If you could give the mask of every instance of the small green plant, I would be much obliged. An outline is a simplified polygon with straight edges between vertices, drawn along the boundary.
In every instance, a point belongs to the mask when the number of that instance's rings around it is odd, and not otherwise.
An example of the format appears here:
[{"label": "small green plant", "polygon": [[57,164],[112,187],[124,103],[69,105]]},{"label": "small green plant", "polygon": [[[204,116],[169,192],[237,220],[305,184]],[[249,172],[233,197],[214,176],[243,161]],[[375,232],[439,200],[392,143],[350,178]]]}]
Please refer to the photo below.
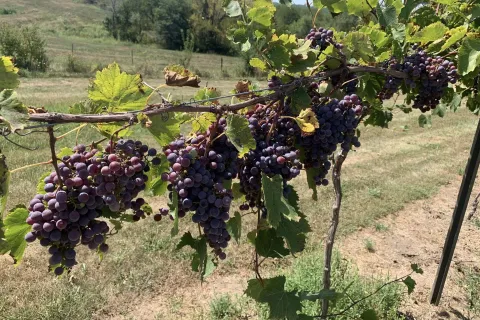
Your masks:
[{"label": "small green plant", "polygon": [[380,189],[376,188],[369,188],[368,190],[368,194],[373,197],[378,198],[382,197],[381,196],[381,192]]},{"label": "small green plant", "polygon": [[195,41],[193,33],[189,32],[184,35],[182,32],[183,48],[183,50],[179,56],[178,61],[178,63],[188,69],[190,66],[194,51]]},{"label": "small green plant", "polygon": [[480,218],[475,218],[474,221],[473,220],[475,226],[480,229]]},{"label": "small green plant", "polygon": [[18,12],[14,9],[2,8],[4,9],[0,9],[0,15],[10,15],[15,14]]},{"label": "small green plant", "polygon": [[468,304],[468,308],[471,313],[476,316],[480,316],[480,274],[478,271],[470,270],[466,273],[464,280],[463,278],[462,284],[465,289],[465,293],[467,300]]},{"label": "small green plant", "polygon": [[374,244],[373,240],[367,238],[365,241],[365,248],[370,252],[375,252],[375,242]]},{"label": "small green plant", "polygon": [[464,168],[462,167],[463,168],[459,168],[457,172],[458,172],[458,175],[463,176],[464,174]]},{"label": "small green plant", "polygon": [[375,226],[375,230],[379,232],[384,232],[389,230],[389,227],[381,223],[376,223]]},{"label": "small green plant", "polygon": [[211,301],[210,306],[210,319],[215,320],[230,320],[237,319],[242,311],[237,307],[229,295],[223,295]]},{"label": "small green plant", "polygon": [[71,54],[70,53],[67,57],[65,69],[67,72],[74,73],[89,73],[90,71],[90,67],[83,61],[76,56]]}]

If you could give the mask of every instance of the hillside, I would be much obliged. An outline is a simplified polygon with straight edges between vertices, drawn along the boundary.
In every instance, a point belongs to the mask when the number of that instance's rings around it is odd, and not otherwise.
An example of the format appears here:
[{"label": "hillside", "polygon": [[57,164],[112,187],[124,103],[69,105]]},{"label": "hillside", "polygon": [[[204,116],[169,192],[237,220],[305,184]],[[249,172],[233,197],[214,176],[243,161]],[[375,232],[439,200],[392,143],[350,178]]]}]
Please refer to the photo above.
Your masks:
[{"label": "hillside", "polygon": [[78,1],[68,0],[2,0],[0,4],[0,12],[5,10],[14,10],[16,13],[8,14],[0,14],[0,22],[14,23],[31,25],[35,25],[46,35],[68,36],[99,37],[105,37],[107,35],[103,28],[102,22],[107,12],[96,6],[83,4]]}]

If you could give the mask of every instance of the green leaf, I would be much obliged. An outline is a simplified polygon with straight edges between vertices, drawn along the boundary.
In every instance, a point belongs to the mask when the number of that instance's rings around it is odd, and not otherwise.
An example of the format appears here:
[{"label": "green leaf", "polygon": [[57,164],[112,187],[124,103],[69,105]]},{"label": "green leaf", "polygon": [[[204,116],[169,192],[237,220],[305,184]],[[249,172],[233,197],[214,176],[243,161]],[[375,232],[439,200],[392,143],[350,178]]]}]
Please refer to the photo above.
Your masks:
[{"label": "green leaf", "polygon": [[[221,96],[221,92],[215,88],[211,88],[205,87],[206,88],[199,89],[196,93],[194,97],[194,99],[200,101],[200,100],[204,100],[213,99]],[[199,103],[202,105],[211,105],[213,101],[205,101],[207,102]]]},{"label": "green leaf", "polygon": [[169,172],[169,163],[166,158],[166,156],[162,153],[160,156],[161,161],[160,165],[155,166],[150,164],[150,170],[147,174],[148,178],[145,191],[154,196],[158,196],[163,195],[167,191],[168,181],[163,181],[161,178],[162,173]]},{"label": "green leaf", "polygon": [[72,114],[97,114],[102,112],[102,105],[99,103],[94,102],[90,99],[86,99],[86,100],[79,102],[76,103],[69,107],[68,113]]},{"label": "green leaf", "polygon": [[14,260],[16,266],[20,263],[23,257],[24,251],[27,245],[27,243],[24,238],[27,233],[31,230],[31,226],[26,222],[29,213],[26,207],[22,205],[20,205],[9,211],[9,212],[3,221],[3,226],[5,239],[8,246],[8,250],[7,251]]},{"label": "green leaf", "polygon": [[2,56],[0,59],[0,91],[3,91],[5,89],[14,89],[19,86],[18,73],[18,68],[15,67],[11,58],[10,57]]},{"label": "green leaf", "polygon": [[181,120],[177,119],[174,113],[167,113],[165,114],[161,114],[150,116],[149,119],[151,123],[147,128],[159,144],[162,146],[168,145],[172,141],[180,134],[180,128]]},{"label": "green leaf", "polygon": [[[369,15],[372,9],[370,7],[375,8],[377,6],[378,2],[377,0],[369,1],[367,4],[367,1],[363,0],[348,0],[347,3],[348,13],[354,15],[356,15],[360,17],[365,17]],[[368,4],[372,5],[370,6]]]},{"label": "green leaf", "polygon": [[366,125],[378,126],[384,128],[388,128],[388,124],[392,119],[393,118],[392,113],[390,110],[381,108],[372,108],[370,112],[369,117],[365,119],[365,125]]},{"label": "green leaf", "polygon": [[413,292],[416,285],[416,281],[409,276],[402,281],[407,287],[408,289],[408,294],[411,294]]},{"label": "green leaf", "polygon": [[424,273],[423,269],[418,266],[418,264],[411,264],[411,268],[413,272],[420,274],[423,274]]},{"label": "green leaf", "polygon": [[111,122],[113,123],[96,124],[95,127],[99,132],[99,133],[108,138],[110,138],[114,133],[118,133],[119,136],[123,137],[127,137],[133,134],[133,130],[130,128],[121,129],[124,127],[125,123],[119,122]]},{"label": "green leaf", "polygon": [[[46,172],[39,178],[36,189],[37,194],[41,194],[45,193],[44,186],[45,188],[45,184],[44,179],[51,174],[49,173],[51,172]],[[2,213],[1,211],[0,214]]]},{"label": "green leaf", "polygon": [[311,294],[303,294],[303,292],[300,296],[303,300],[314,301],[321,300],[336,301],[340,299],[343,295],[342,293],[338,292],[337,292],[333,289],[321,289],[319,293]]},{"label": "green leaf", "polygon": [[12,132],[23,129],[24,125],[28,119],[28,111],[26,107],[18,100],[16,92],[11,89],[6,89],[0,92],[0,122],[2,121],[6,122],[9,126]]},{"label": "green leaf", "polygon": [[361,319],[364,320],[377,320],[379,319],[375,311],[376,310],[370,309],[366,310],[361,314]]},{"label": "green leaf", "polygon": [[374,53],[373,48],[371,42],[369,38],[365,33],[357,31],[353,32],[349,32],[345,38],[344,41],[345,46],[344,50],[347,56],[347,59],[351,59],[353,58],[357,60],[361,59],[366,62],[374,62]]},{"label": "green leaf", "polygon": [[431,115],[436,115],[442,118],[443,118],[446,112],[446,105],[442,103],[441,103],[433,110],[432,111]]},{"label": "green leaf", "polygon": [[283,216],[289,219],[297,217],[298,215],[294,208],[287,202],[283,195],[283,181],[281,175],[276,175],[272,178],[270,178],[266,175],[262,173],[262,186],[265,206],[267,210],[267,220],[272,227],[278,227]]},{"label": "green leaf", "polygon": [[172,237],[178,234],[179,230],[179,226],[178,205],[178,194],[174,189],[172,192],[172,199],[168,204],[170,211],[170,215],[173,217],[174,221],[174,225],[171,230],[171,235]]},{"label": "green leaf", "polygon": [[439,21],[434,23],[433,23],[422,29],[413,35],[410,41],[411,42],[419,42],[423,44],[442,38],[444,35],[448,30],[448,29],[444,24]]},{"label": "green leaf", "polygon": [[229,3],[224,9],[228,17],[236,17],[242,15],[242,10],[240,5],[238,1],[230,1]]},{"label": "green leaf", "polygon": [[148,98],[152,90],[142,83],[142,79],[140,75],[130,75],[124,72],[121,72],[118,64],[114,63],[106,68],[96,73],[96,78],[92,83],[89,89],[88,96],[91,100],[100,104],[110,112],[131,111],[140,110],[145,107]]},{"label": "green leaf", "polygon": [[216,122],[216,117],[214,113],[206,112],[207,113],[203,113],[199,116],[191,120],[192,124],[192,132],[195,133],[199,133],[197,132],[203,133],[207,131],[209,127],[212,123]]},{"label": "green leaf", "polygon": [[249,151],[256,148],[256,143],[254,139],[248,126],[248,120],[244,117],[240,115],[235,114],[231,114],[227,116],[227,129],[225,133],[229,140],[235,147],[239,153],[239,157],[242,157]]},{"label": "green leaf", "polygon": [[267,0],[258,0],[254,2],[254,8],[250,9],[247,13],[248,18],[249,18],[254,22],[259,24],[265,27],[270,27],[272,22],[273,17],[276,9],[272,2]]},{"label": "green leaf", "polygon": [[377,102],[377,96],[383,87],[384,77],[377,75],[367,73],[362,75],[360,79],[359,88],[359,94],[362,98],[362,99],[374,104]]},{"label": "green leaf", "polygon": [[238,201],[245,201],[245,194],[240,191],[241,188],[240,183],[236,182],[235,181],[232,185],[233,198]]},{"label": "green leaf", "polygon": [[240,213],[237,211],[235,211],[234,217],[230,218],[227,223],[227,227],[226,225],[227,230],[232,237],[237,243],[238,245],[241,236],[242,226],[242,221]]},{"label": "green leaf", "polygon": [[300,87],[294,91],[291,95],[291,105],[292,111],[294,115],[298,115],[302,109],[308,108],[309,107],[311,103],[311,99],[307,91],[304,87]]},{"label": "green leaf", "polygon": [[6,207],[6,205],[8,196],[10,177],[10,173],[7,165],[5,156],[0,152],[0,222]]},{"label": "green leaf", "polygon": [[266,70],[266,66],[265,62],[261,60],[258,58],[252,58],[249,62],[249,63],[252,67],[260,69],[261,71],[265,71]]},{"label": "green leaf", "polygon": [[392,24],[396,24],[398,21],[397,12],[395,6],[394,6],[390,4],[381,6],[378,4],[376,9],[379,20],[380,25],[387,27],[391,26]]},{"label": "green leaf", "polygon": [[465,26],[459,26],[459,27],[449,30],[448,34],[450,35],[450,36],[440,49],[440,52],[445,50],[449,48],[453,45],[457,43],[459,41],[466,35],[467,31],[467,27]]},{"label": "green leaf", "polygon": [[419,116],[418,120],[419,126],[423,128],[425,127],[430,128],[432,124],[431,119],[431,115],[426,116],[426,115],[423,114]]},{"label": "green leaf", "polygon": [[300,298],[293,292],[285,291],[285,284],[286,280],[284,276],[278,276],[278,277],[267,279],[263,279],[263,283],[256,279],[252,279],[248,281],[248,285],[245,294],[258,302],[268,304],[270,311],[270,319],[282,319],[293,320],[298,318],[297,312],[301,311],[302,307]]},{"label": "green leaf", "polygon": [[280,223],[276,230],[277,235],[284,238],[290,251],[292,254],[300,252],[304,250],[306,242],[306,237],[305,233],[311,231],[310,227],[308,223],[305,218],[302,218],[298,221],[299,222],[282,218]]},{"label": "green leaf", "polygon": [[458,70],[461,75],[465,75],[475,70],[480,64],[480,40],[473,37],[467,37],[463,42],[459,50],[458,55]]},{"label": "green leaf", "polygon": [[196,251],[192,256],[192,260],[191,263],[193,272],[199,272],[201,280],[202,281],[213,272],[216,266],[210,258],[209,260],[207,249],[207,242],[205,237],[201,235],[198,239],[193,238],[190,232],[186,232],[181,238],[175,250],[179,250],[186,246],[189,246]]},{"label": "green leaf", "polygon": [[277,235],[275,229],[271,228],[266,230],[265,229],[259,230],[255,239],[255,248],[258,254],[263,257],[282,258],[289,254],[289,250],[285,247],[283,238]]}]

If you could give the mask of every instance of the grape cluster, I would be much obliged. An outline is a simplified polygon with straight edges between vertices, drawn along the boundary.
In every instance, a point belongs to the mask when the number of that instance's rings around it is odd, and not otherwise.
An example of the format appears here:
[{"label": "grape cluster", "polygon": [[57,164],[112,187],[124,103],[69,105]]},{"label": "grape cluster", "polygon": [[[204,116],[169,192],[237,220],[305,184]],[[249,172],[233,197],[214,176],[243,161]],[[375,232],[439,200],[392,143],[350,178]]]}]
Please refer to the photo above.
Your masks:
[{"label": "grape cluster", "polygon": [[320,27],[321,28],[312,28],[304,40],[312,40],[311,47],[315,48],[317,47],[322,51],[326,49],[331,43],[335,48],[339,49],[343,49],[343,45],[335,42],[333,38],[334,34],[333,30],[328,29]]},{"label": "grape cluster", "polygon": [[274,88],[279,86],[283,84],[282,83],[281,79],[277,76],[272,76],[268,81],[267,83],[269,88]]},{"label": "grape cluster", "polygon": [[[226,256],[222,249],[226,248],[231,237],[226,229],[226,222],[229,218],[229,211],[233,196],[232,191],[225,188],[224,182],[237,177],[237,162],[238,152],[223,133],[226,129],[226,119],[220,118],[217,125],[212,125],[206,133],[198,135],[188,141],[182,138],[175,140],[166,147],[164,151],[170,164],[170,171],[162,174],[162,180],[171,182],[168,186],[170,200],[173,200],[173,192],[178,193],[178,216],[183,217],[189,212],[193,212],[192,221],[202,227],[210,246],[214,249],[216,255],[223,260]],[[168,209],[162,208],[155,218],[158,222],[162,216],[168,214]]]},{"label": "grape cluster", "polygon": [[457,70],[453,62],[439,56],[435,57],[428,56],[426,52],[418,49],[415,53],[406,57],[403,68],[404,72],[408,73],[409,78],[405,83],[412,88],[418,87],[418,93],[414,98],[413,108],[417,108],[424,112],[435,108],[439,103],[442,96],[449,83],[456,84],[458,77]]},{"label": "grape cluster", "polygon": [[[397,78],[392,76],[387,76],[383,87],[381,91],[379,92],[378,97],[382,100],[386,100],[392,98],[395,93],[398,92],[400,86],[402,82],[401,78]],[[391,70],[402,71],[403,67],[397,60],[395,57],[393,57],[384,63],[384,68],[387,70]]]},{"label": "grape cluster", "polygon": [[331,163],[329,158],[337,148],[338,143],[345,150],[349,150],[351,146],[360,147],[360,143],[355,135],[355,130],[359,122],[359,117],[363,112],[363,108],[362,103],[356,94],[346,95],[342,100],[334,99],[323,101],[312,106],[320,125],[313,135],[299,137],[299,142],[305,151],[304,163],[306,168],[315,168],[319,169],[318,175],[314,177],[316,185],[327,185],[328,183],[326,176],[331,167]]},{"label": "grape cluster", "polygon": [[263,215],[267,214],[260,196],[261,184],[261,177],[262,173],[270,177],[277,175],[281,175],[284,181],[284,186],[286,186],[286,182],[298,176],[302,167],[298,157],[299,152],[294,147],[296,136],[301,132],[298,126],[291,118],[278,118],[276,109],[263,105],[257,105],[255,110],[249,111],[246,115],[249,122],[249,127],[256,142],[256,149],[248,152],[242,161],[239,174],[241,190],[240,191],[246,195],[247,202],[240,206],[240,210],[247,210],[251,207],[256,207],[262,210]]},{"label": "grape cluster", "polygon": [[64,156],[58,166],[60,177],[54,171],[44,179],[44,194],[37,194],[31,201],[28,208],[29,212],[27,223],[32,226],[32,231],[25,236],[26,242],[32,242],[39,239],[41,245],[48,247],[51,255],[50,264],[56,274],[61,275],[65,269],[69,269],[76,264],[74,247],[80,243],[86,245],[91,249],[105,252],[109,249],[105,241],[109,228],[106,222],[97,220],[107,208],[113,212],[120,212],[130,208],[134,209],[135,216],[139,216],[139,212],[143,213],[140,208],[145,202],[140,198],[134,200],[145,187],[147,178],[144,172],[149,169],[145,152],[152,156],[155,150],[151,149],[139,142],[121,140],[114,146],[107,146],[102,155],[95,148],[88,152],[83,144],[74,147],[74,155]]},{"label": "grape cluster", "polygon": [[342,85],[342,89],[344,90],[345,94],[349,95],[355,93],[357,89],[358,81],[358,80],[357,76],[353,73],[348,73],[345,77],[341,75],[338,75],[331,77],[331,82],[334,87],[340,85]]}]

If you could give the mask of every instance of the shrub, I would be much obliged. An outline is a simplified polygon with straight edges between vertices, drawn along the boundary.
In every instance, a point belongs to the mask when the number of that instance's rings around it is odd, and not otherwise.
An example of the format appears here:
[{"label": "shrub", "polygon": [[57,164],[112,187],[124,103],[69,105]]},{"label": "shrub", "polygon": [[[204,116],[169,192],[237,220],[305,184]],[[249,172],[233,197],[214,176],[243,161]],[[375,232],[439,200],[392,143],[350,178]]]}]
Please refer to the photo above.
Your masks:
[{"label": "shrub", "polygon": [[4,9],[0,9],[0,15],[8,15],[15,14],[17,13],[15,9],[14,9],[2,8]]},{"label": "shrub", "polygon": [[14,58],[15,62],[18,67],[32,71],[38,71],[45,72],[47,69],[49,64],[45,48],[45,42],[39,35],[36,29],[32,27],[25,27],[19,28],[5,24],[1,24],[0,27],[0,51],[2,55],[10,56]]},{"label": "shrub", "polygon": [[85,62],[81,60],[76,56],[70,53],[67,57],[65,69],[67,72],[74,73],[88,73],[90,72],[90,68]]}]

